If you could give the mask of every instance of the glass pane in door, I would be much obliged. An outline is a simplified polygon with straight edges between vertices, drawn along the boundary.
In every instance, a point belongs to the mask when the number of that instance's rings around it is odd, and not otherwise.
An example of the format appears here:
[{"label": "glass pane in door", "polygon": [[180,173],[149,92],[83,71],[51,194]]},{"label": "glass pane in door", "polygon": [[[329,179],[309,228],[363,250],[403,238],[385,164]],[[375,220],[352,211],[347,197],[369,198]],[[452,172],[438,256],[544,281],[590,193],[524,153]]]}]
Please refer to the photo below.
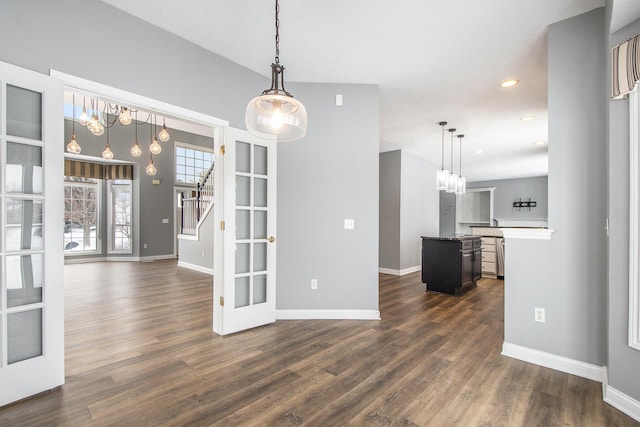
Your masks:
[{"label": "glass pane in door", "polygon": [[44,277],[44,254],[31,254],[29,255],[12,255],[6,257],[6,277],[5,277],[7,289],[7,307],[13,307],[42,302]]},{"label": "glass pane in door", "polygon": [[42,95],[41,93],[10,85],[7,85],[6,93],[7,99],[6,118],[7,134],[13,136],[22,137],[37,140],[42,140]]},{"label": "glass pane in door", "polygon": [[9,193],[34,194],[43,194],[43,189],[42,148],[37,146],[30,145],[11,142],[7,142],[6,155],[6,178],[5,176],[6,190]]},{"label": "glass pane in door", "polygon": [[6,218],[5,241],[5,247],[7,251],[28,250],[43,249],[44,245],[42,231],[42,200],[7,199],[6,204]]},{"label": "glass pane in door", "polygon": [[7,358],[9,364],[43,355],[42,330],[42,309],[37,309],[10,314],[9,313],[7,323],[7,336],[8,340],[7,347]]}]

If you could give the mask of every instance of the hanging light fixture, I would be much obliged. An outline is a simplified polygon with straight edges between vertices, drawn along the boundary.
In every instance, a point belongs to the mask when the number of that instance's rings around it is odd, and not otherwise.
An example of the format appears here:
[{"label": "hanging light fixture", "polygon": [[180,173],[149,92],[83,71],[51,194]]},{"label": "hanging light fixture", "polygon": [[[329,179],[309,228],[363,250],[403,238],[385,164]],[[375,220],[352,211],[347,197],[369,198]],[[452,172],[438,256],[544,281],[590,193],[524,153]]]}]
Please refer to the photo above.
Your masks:
[{"label": "hanging light fixture", "polygon": [[92,102],[92,109],[93,111],[91,120],[87,126],[89,130],[93,135],[97,136],[101,136],[104,132],[104,127],[101,122],[99,117],[99,113],[97,113],[98,105],[98,101],[96,101],[96,107],[97,108],[93,109],[93,99]]},{"label": "hanging light fixture", "polygon": [[466,194],[466,178],[462,175],[462,171],[461,167],[462,163],[462,139],[464,136],[464,134],[457,135],[459,142],[459,176],[457,180],[456,191],[455,193],[458,195]]},{"label": "hanging light fixture", "polygon": [[161,131],[160,131],[158,136],[160,141],[165,142],[169,141],[170,137],[170,135],[167,130],[166,127],[165,119],[163,116],[163,126]]},{"label": "hanging light fixture", "polygon": [[271,63],[271,87],[263,91],[261,95],[252,99],[246,109],[245,121],[248,131],[255,135],[265,134],[276,135],[278,141],[292,141],[302,138],[306,133],[308,116],[305,108],[302,103],[294,99],[292,94],[286,91],[284,85],[284,67],[279,62],[279,1],[275,0],[275,26],[276,30],[275,41],[275,63]]},{"label": "hanging light fixture", "polygon": [[81,148],[76,139],[75,130],[75,94],[73,94],[72,97],[73,108],[72,127],[72,136],[70,141],[66,147],[68,152],[74,154],[78,154],[81,152]]},{"label": "hanging light fixture", "polygon": [[445,145],[444,137],[445,127],[447,124],[446,120],[438,123],[441,127],[442,133],[442,152],[441,169],[437,171],[436,176],[436,190],[446,190],[448,181],[449,171],[444,168],[444,150],[445,152],[444,143]]},{"label": "hanging light fixture", "polygon": [[120,113],[118,117],[118,119],[122,125],[129,125],[132,121],[130,110],[126,107],[121,107]]},{"label": "hanging light fixture", "polygon": [[113,159],[114,155],[110,148],[109,137],[109,127],[107,122],[106,135],[106,144],[105,148],[102,152],[102,157],[105,159],[109,160]]},{"label": "hanging light fixture", "polygon": [[150,157],[150,161],[145,170],[146,174],[150,176],[152,176],[156,175],[157,171],[157,169],[154,164],[153,161],[153,154],[151,154]]},{"label": "hanging light fixture", "polygon": [[136,115],[134,123],[135,129],[135,136],[134,145],[131,149],[130,151],[132,156],[137,157],[141,156],[142,152],[142,151],[139,145],[137,137],[138,135],[138,123],[137,112],[136,110],[135,115]]},{"label": "hanging light fixture", "polygon": [[79,118],[79,121],[81,125],[86,126],[88,125],[90,119],[89,119],[86,108],[86,96],[83,96],[83,107],[82,112]]},{"label": "hanging light fixture", "polygon": [[[160,153],[162,151],[162,147],[161,146],[158,142],[157,136],[155,136],[155,132],[156,131],[152,130],[153,138],[149,148],[151,153],[156,155]],[[155,124],[152,124],[152,129],[155,129]],[[154,119],[155,121],[155,117],[154,115]]]},{"label": "hanging light fixture", "polygon": [[451,172],[448,177],[447,181],[447,185],[446,192],[449,193],[455,193],[457,188],[457,184],[458,176],[454,173],[453,162],[454,148],[453,143],[453,139],[454,135],[452,134],[457,130],[454,128],[447,129],[449,130],[451,137]]}]

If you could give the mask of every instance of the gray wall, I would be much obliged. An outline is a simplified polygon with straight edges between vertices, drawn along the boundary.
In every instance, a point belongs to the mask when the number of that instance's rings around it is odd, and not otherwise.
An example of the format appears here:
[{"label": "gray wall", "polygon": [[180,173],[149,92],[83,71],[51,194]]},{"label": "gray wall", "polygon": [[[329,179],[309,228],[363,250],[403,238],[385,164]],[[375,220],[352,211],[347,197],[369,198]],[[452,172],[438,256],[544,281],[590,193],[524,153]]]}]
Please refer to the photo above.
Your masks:
[{"label": "gray wall", "polygon": [[[605,223],[607,194],[606,135],[606,77],[607,51],[604,41],[604,9],[601,8],[549,26],[548,57],[549,75],[549,227],[555,231],[550,241],[507,240],[505,282],[505,341],[600,366],[606,365],[606,297],[607,261]],[[533,313],[536,306],[546,308],[546,324],[535,323]]]},{"label": "gray wall", "polygon": [[198,231],[199,240],[178,239],[178,250],[180,262],[186,263],[201,267],[213,271],[214,265],[214,260],[213,256],[214,252],[214,223],[213,207],[204,219]]},{"label": "gray wall", "polygon": [[[467,184],[467,189],[476,188],[495,187],[494,196],[494,209],[493,207],[494,218],[520,219],[523,218],[548,218],[548,180],[547,176],[536,177],[472,182]],[[519,199],[526,200],[529,198],[537,203],[537,207],[529,209],[528,208],[518,209],[513,207],[513,202]]]},{"label": "gray wall", "polygon": [[400,230],[401,222],[401,166],[402,156],[400,150],[390,151],[391,152],[380,153],[379,158],[379,238],[379,267],[394,270],[400,270],[400,238],[401,234]]},{"label": "gray wall", "polygon": [[[168,142],[162,144],[162,152],[154,157],[154,162],[159,172],[153,177],[146,175],[145,169],[149,161],[148,147],[151,139],[149,125],[138,125],[138,141],[144,153],[136,159],[129,153],[135,137],[135,129],[133,125],[123,126],[117,124],[109,129],[110,144],[115,159],[136,163],[137,167],[133,177],[139,184],[138,190],[134,184],[134,198],[133,211],[138,213],[141,219],[138,239],[134,242],[134,250],[131,256],[138,257],[170,255],[174,253],[174,169],[175,161],[174,142],[177,141],[213,149],[213,138],[168,128],[171,138]],[[76,122],[75,129],[77,139],[82,148],[81,155],[99,157],[106,144],[106,132],[98,137],[93,135],[83,126]],[[71,139],[72,125],[69,120],[65,120],[65,142]],[[107,256],[107,238],[103,232],[103,250],[101,256]],[[102,230],[106,230],[106,214],[102,214],[101,222],[105,221]],[[103,202],[106,207],[106,184],[103,189]],[[160,185],[151,184],[154,179],[160,179]],[[112,254],[116,257],[126,257],[126,254]],[[169,223],[162,223],[162,219],[169,219]],[[72,256],[74,260],[83,256]],[[94,254],[85,257],[96,258]],[[142,247],[145,242],[148,248]]]},{"label": "gray wall", "polygon": [[405,151],[402,151],[401,192],[402,205],[401,210],[400,251],[401,255],[400,262],[400,270],[421,265],[421,241],[420,236],[436,236],[439,232],[438,226],[439,216],[439,193],[435,188],[435,178],[436,172],[439,168],[435,165],[423,159],[417,157]]},{"label": "gray wall", "polygon": [[[355,308],[378,309],[377,253],[378,231],[378,91],[376,86],[362,85],[299,84],[287,82],[287,88],[306,105],[310,117],[308,134],[303,140],[278,146],[278,274],[277,287],[279,308]],[[244,128],[244,114],[247,102],[268,86],[268,79],[97,0],[71,0],[60,2],[41,0],[4,0],[0,7],[0,60],[47,74],[53,69],[227,120],[235,127]],[[111,47],[121,42],[136,41],[131,49],[106,48],[95,49],[95,34],[107,37]],[[339,90],[344,95],[345,106],[340,109],[333,106],[333,93]],[[342,230],[343,218],[355,218],[355,231]],[[310,278],[319,278],[319,290],[314,294],[308,294]],[[173,59],[154,68],[162,54]],[[151,188],[144,197],[155,198],[157,189]],[[265,62],[265,73],[270,65]]]},{"label": "gray wall", "polygon": [[[307,134],[303,140],[278,144],[278,218],[277,222],[278,252],[277,264],[278,280],[277,309],[355,309],[378,310],[378,277],[377,273],[378,251],[378,164],[379,118],[378,87],[373,85],[315,84],[287,84],[287,89],[304,103],[310,118]],[[355,219],[355,230],[344,230],[344,219]],[[344,107],[335,106],[335,94],[343,94]],[[318,290],[310,290],[310,279],[318,279]]]},{"label": "gray wall", "polygon": [[[629,280],[628,275],[629,249],[629,117],[628,100],[623,100],[610,100],[609,105],[609,211],[610,227],[608,269],[609,273],[608,278],[609,291],[608,296],[608,361],[609,385],[618,390],[640,401],[640,351],[628,347],[629,297]],[[640,18],[628,26],[612,35],[609,41],[609,47],[615,46],[628,38],[640,33]]]},{"label": "gray wall", "polygon": [[437,167],[429,162],[404,151],[397,150],[380,154],[380,256],[379,267],[396,270],[410,269],[421,265],[421,235],[438,235],[439,207],[439,195],[434,183]]}]

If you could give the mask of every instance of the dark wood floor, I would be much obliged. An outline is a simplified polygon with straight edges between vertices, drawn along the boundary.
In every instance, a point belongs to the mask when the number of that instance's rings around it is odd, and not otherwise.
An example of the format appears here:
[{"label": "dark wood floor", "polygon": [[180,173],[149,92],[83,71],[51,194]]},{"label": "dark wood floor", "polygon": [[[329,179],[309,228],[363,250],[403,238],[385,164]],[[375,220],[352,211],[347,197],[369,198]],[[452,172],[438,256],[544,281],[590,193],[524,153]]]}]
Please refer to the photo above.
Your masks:
[{"label": "dark wood floor", "polygon": [[458,298],[425,292],[417,273],[401,277],[380,275],[380,297],[381,321],[286,321],[223,338],[212,333],[212,288],[210,276],[176,267],[175,260],[149,263],[102,263],[66,265],[66,385],[58,389],[0,409],[0,426],[85,426],[89,425],[148,426],[203,426],[214,425],[287,426],[291,425],[362,426],[394,425],[445,426],[628,426],[639,424],[602,401],[601,384],[499,355],[503,336],[503,282],[483,279],[477,288]]}]

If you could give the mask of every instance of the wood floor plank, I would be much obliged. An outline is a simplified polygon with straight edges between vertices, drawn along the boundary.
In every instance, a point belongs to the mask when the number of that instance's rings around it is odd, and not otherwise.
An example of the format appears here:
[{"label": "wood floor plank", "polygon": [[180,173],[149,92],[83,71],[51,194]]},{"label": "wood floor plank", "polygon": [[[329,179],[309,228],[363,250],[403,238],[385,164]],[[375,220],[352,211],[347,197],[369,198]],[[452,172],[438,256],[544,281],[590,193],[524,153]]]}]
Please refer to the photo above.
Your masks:
[{"label": "wood floor plank", "polygon": [[284,321],[223,338],[212,333],[212,276],[177,267],[173,260],[144,263],[102,263],[65,265],[65,294],[66,384],[61,388],[0,408],[0,426],[337,426],[558,426],[640,426],[637,422],[602,401],[601,384],[502,356],[504,291],[503,281],[483,279],[475,289],[457,297],[425,291],[418,272],[403,276],[379,275],[381,321],[330,320],[314,321]]}]

